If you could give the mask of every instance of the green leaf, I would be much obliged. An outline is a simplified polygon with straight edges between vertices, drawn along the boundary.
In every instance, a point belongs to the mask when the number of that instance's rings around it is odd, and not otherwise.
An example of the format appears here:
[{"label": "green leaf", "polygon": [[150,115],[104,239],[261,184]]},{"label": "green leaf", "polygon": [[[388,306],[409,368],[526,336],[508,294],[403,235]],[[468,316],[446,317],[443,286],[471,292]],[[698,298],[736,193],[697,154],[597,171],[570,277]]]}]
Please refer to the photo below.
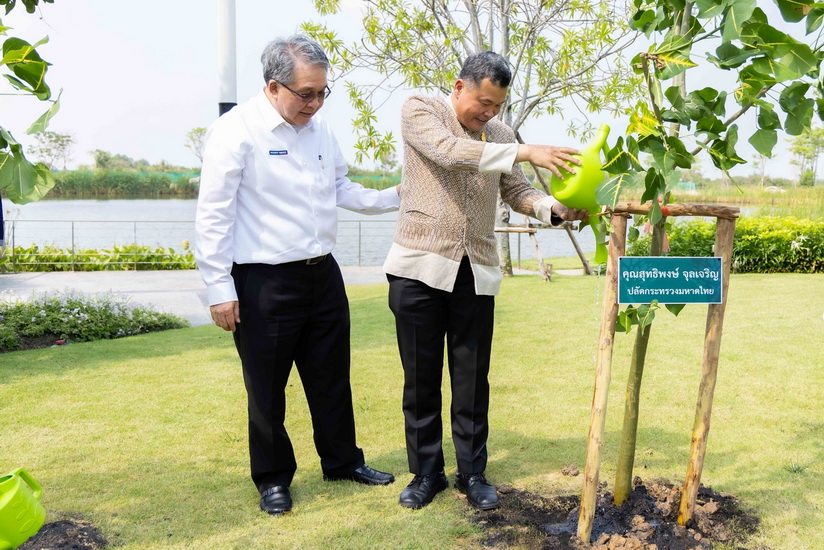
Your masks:
[{"label": "green leaf", "polygon": [[796,22],[801,21],[804,17],[804,6],[808,6],[812,4],[812,0],[773,0],[778,7],[784,20],[788,22]]},{"label": "green leaf", "polygon": [[674,136],[669,136],[666,141],[668,150],[665,154],[664,161],[667,172],[677,167],[689,169],[695,160],[693,156],[689,153],[681,140]]},{"label": "green leaf", "polygon": [[726,130],[726,125],[718,118],[714,116],[703,118],[698,121],[696,129],[696,134],[705,134],[706,137],[710,139],[718,139],[722,133]]},{"label": "green leaf", "polygon": [[778,140],[777,131],[773,129],[759,129],[749,138],[748,141],[760,154],[772,159],[772,151]]},{"label": "green leaf", "polygon": [[746,162],[741,159],[735,150],[735,145],[738,139],[738,126],[734,124],[728,127],[726,139],[722,139],[714,140],[710,148],[709,153],[712,161],[715,166],[723,170],[728,170],[737,164],[742,164]]},{"label": "green leaf", "polygon": [[691,61],[688,52],[680,51],[672,51],[660,54],[657,57],[658,61],[664,64],[661,69],[656,68],[656,74],[659,80],[667,80],[693,67],[698,65]]},{"label": "green leaf", "polygon": [[27,130],[27,134],[34,134],[45,131],[47,128],[50,120],[56,115],[60,108],[60,95],[62,95],[62,88],[57,98],[53,103],[48,110],[41,115]]},{"label": "green leaf", "polygon": [[726,6],[726,2],[713,0],[696,0],[695,4],[698,9],[696,16],[701,19],[708,19],[722,15],[723,11]]},{"label": "green leaf", "polygon": [[740,36],[743,28],[744,22],[750,18],[756,6],[756,0],[732,0],[728,5],[723,24],[722,37],[722,41],[727,42],[736,39]]},{"label": "green leaf", "polygon": [[651,112],[646,103],[640,102],[630,115],[630,122],[626,132],[629,134],[636,134],[643,138],[650,135],[657,135],[660,133],[658,127],[658,122],[654,114]]},{"label": "green leaf", "polygon": [[55,184],[54,180],[48,167],[41,163],[34,165],[27,161],[19,149],[11,154],[0,150],[0,187],[5,190],[9,199],[16,204],[24,204],[40,200]]},{"label": "green leaf", "polygon": [[741,49],[728,42],[723,44],[716,49],[716,56],[708,54],[708,60],[718,67],[722,69],[736,68],[742,64],[748,59],[757,53],[756,51]]},{"label": "green leaf", "polygon": [[664,190],[664,194],[665,194],[673,190],[680,182],[682,173],[678,170],[673,170],[665,175],[666,184]]},{"label": "green leaf", "polygon": [[766,130],[774,130],[781,129],[781,124],[777,113],[774,112],[771,105],[768,107],[763,106],[759,108],[757,120],[759,128]]},{"label": "green leaf", "polygon": [[785,121],[784,127],[787,134],[795,136],[802,134],[807,129],[811,127],[812,116],[815,104],[815,101],[811,98],[806,98],[798,104],[790,111],[787,113],[787,117]]},{"label": "green leaf", "polygon": [[608,179],[598,186],[596,190],[596,201],[598,204],[613,207],[619,202],[621,192],[628,187],[633,187],[637,185],[637,178],[635,174],[627,172],[620,174]]},{"label": "green leaf", "polygon": [[686,304],[665,304],[666,309],[676,316],[682,311]]},{"label": "green leaf", "polygon": [[653,300],[652,304],[646,305],[642,305],[637,308],[638,316],[638,323],[642,333],[647,326],[651,325],[655,317],[655,310],[658,309],[657,300]]},{"label": "green leaf", "polygon": [[780,62],[788,67],[789,70],[798,75],[796,78],[799,78],[818,66],[818,60],[816,56],[807,44],[794,44],[791,51],[781,58]]},{"label": "green leaf", "polygon": [[661,194],[665,185],[665,179],[661,173],[654,167],[650,167],[646,174],[645,181],[644,180],[645,189],[641,198],[641,202],[653,201],[655,204]]},{"label": "green leaf", "polygon": [[809,11],[806,20],[806,34],[808,35],[817,30],[821,25],[824,20],[824,8],[814,8]]},{"label": "green leaf", "polygon": [[632,321],[631,314],[626,311],[620,311],[616,320],[616,325],[615,330],[618,331],[623,332],[627,334],[631,333],[632,325],[634,324]]},{"label": "green leaf", "polygon": [[630,26],[635,29],[643,31],[656,20],[656,15],[654,10],[638,10],[633,16],[630,21]]},{"label": "green leaf", "polygon": [[625,172],[629,170],[631,165],[629,156],[625,152],[623,149],[623,138],[619,137],[616,142],[616,145],[606,153],[606,160],[602,168],[604,170],[611,174],[616,174]]}]

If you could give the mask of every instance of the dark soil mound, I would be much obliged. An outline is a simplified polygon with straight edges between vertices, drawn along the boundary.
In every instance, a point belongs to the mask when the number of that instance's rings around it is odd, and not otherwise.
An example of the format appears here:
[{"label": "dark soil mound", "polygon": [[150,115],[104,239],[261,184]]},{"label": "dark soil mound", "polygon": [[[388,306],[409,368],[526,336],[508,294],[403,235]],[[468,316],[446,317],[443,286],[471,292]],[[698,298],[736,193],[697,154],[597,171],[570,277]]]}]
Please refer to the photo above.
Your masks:
[{"label": "dark soil mound", "polygon": [[88,521],[77,517],[66,517],[57,521],[44,524],[35,536],[31,538],[18,548],[18,550],[95,550],[105,548],[107,544],[106,540],[101,534],[97,527]]},{"label": "dark soil mound", "polygon": [[636,477],[635,487],[628,500],[620,508],[613,505],[613,494],[606,492],[599,493],[591,544],[585,544],[576,537],[578,521],[580,496],[564,496],[549,498],[505,486],[498,487],[501,497],[501,508],[487,512],[475,511],[473,518],[485,531],[482,543],[483,549],[500,550],[515,547],[542,550],[703,550],[711,548],[714,542],[721,542],[740,547],[758,526],[759,519],[745,512],[733,496],[701,486],[698,493],[694,518],[684,528],[676,524],[681,488],[664,481],[643,482]]}]

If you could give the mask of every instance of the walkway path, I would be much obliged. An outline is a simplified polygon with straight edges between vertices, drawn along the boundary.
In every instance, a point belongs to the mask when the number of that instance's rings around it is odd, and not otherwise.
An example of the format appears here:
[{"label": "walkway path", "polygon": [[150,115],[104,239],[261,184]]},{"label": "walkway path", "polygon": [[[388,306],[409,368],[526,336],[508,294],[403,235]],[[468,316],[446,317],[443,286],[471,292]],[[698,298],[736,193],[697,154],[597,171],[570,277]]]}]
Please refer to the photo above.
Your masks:
[{"label": "walkway path", "polygon": [[[164,271],[123,271],[0,273],[0,293],[9,294],[21,298],[28,298],[33,293],[42,293],[48,291],[61,291],[70,289],[85,293],[101,293],[109,291],[130,296],[134,302],[153,306],[160,311],[173,313],[190,321],[193,326],[210,324],[206,289],[197,270],[168,270]],[[341,266],[346,285],[386,283],[386,277],[381,267]],[[578,274],[582,270],[557,270],[563,274]],[[535,273],[522,270],[515,270],[518,274]]]},{"label": "walkway path", "polygon": [[[0,274],[0,293],[9,294],[26,299],[33,293],[71,289],[86,293],[100,293],[109,291],[130,296],[135,303],[155,306],[156,310],[173,313],[189,320],[193,326],[212,323],[208,310],[206,289],[197,270],[169,270],[165,271],[109,271],[87,272],[44,272]],[[342,267],[345,283],[349,285],[387,282],[381,267]]]}]

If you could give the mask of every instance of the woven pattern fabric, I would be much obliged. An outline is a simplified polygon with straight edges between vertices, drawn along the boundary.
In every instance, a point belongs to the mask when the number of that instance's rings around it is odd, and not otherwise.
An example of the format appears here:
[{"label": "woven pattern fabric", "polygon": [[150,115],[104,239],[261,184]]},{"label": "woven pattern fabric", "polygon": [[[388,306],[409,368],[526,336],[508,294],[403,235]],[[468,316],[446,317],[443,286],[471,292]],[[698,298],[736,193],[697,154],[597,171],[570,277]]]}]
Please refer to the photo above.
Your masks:
[{"label": "woven pattern fabric", "polygon": [[[407,99],[402,108],[401,128],[404,145],[404,161],[400,209],[394,241],[406,248],[434,253],[457,262],[467,253],[471,263],[487,266],[498,266],[498,260],[494,229],[498,189],[504,199],[514,210],[532,216],[536,215],[532,204],[546,195],[531,186],[519,166],[515,165],[509,175],[498,172],[479,173],[478,169],[485,145],[480,132],[469,131],[459,123],[451,106],[442,98],[416,95]],[[500,143],[515,143],[513,131],[496,118],[486,124],[484,131],[486,141]]]}]

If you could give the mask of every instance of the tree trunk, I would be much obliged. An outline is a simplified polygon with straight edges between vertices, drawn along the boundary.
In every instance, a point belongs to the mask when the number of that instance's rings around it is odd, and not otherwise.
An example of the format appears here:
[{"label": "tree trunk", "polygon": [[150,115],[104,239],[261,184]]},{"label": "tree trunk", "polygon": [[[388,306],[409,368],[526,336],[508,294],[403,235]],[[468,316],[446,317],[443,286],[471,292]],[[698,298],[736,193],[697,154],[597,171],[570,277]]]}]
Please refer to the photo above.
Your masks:
[{"label": "tree trunk", "polygon": [[[509,235],[508,233],[502,232],[497,234],[497,241],[500,266],[503,276],[513,276]],[[498,202],[498,207],[496,213],[496,218],[495,227],[507,227],[510,219],[510,212],[509,208],[502,200],[499,195]]]},{"label": "tree trunk", "polygon": [[[622,433],[620,441],[613,502],[616,506],[620,506],[628,497],[632,489],[633,470],[636,447],[637,427],[640,405],[640,391],[647,350],[651,332],[652,325],[647,325],[644,330],[638,329],[631,359],[631,363],[626,392],[626,399]],[[649,256],[660,256],[663,248],[666,217],[652,227],[652,236]]]},{"label": "tree trunk", "polygon": [[637,428],[639,416],[640,391],[650,331],[652,326],[648,324],[643,331],[639,329],[636,334],[635,344],[633,349],[626,392],[625,409],[618,456],[614,495],[614,504],[619,507],[629,496],[632,490],[632,482],[637,433]]}]

